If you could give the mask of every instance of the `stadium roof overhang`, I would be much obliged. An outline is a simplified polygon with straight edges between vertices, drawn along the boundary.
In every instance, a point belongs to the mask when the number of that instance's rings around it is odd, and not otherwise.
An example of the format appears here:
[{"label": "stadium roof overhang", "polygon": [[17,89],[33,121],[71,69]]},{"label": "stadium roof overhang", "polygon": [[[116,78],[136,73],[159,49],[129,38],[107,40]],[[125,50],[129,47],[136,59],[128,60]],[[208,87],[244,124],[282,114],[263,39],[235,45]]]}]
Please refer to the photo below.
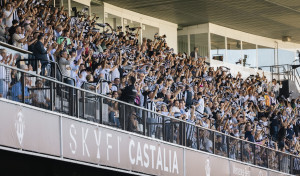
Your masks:
[{"label": "stadium roof overhang", "polygon": [[226,27],[249,33],[266,37],[277,39],[282,39],[282,36],[292,36],[292,42],[300,43],[300,0],[219,0],[140,0],[103,0],[103,1],[113,5],[153,17],[161,19],[175,23],[182,27],[211,22],[212,23]]}]

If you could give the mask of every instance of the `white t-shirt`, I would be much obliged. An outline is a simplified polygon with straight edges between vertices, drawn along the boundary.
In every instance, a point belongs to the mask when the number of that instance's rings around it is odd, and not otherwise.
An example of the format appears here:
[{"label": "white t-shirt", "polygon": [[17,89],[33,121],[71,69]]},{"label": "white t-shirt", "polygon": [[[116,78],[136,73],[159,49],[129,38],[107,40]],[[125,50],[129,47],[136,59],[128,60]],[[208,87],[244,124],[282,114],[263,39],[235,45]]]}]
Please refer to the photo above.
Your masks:
[{"label": "white t-shirt", "polygon": [[198,101],[199,106],[197,108],[198,111],[203,114],[204,112],[204,99],[202,98],[201,97]]},{"label": "white t-shirt", "polygon": [[13,45],[19,48],[22,48],[23,47],[23,43],[19,43],[18,41],[23,38],[22,35],[23,34],[19,34],[15,33],[14,35],[13,33],[13,40],[12,38],[13,44]]},{"label": "white t-shirt", "polygon": [[12,14],[10,18],[6,18],[12,13],[10,9],[10,11],[4,10],[3,14],[4,14],[5,19],[5,23],[7,27],[11,27],[12,26],[13,16]]},{"label": "white t-shirt", "polygon": [[116,77],[117,78],[120,78],[120,73],[118,69],[119,68],[117,68],[113,70],[111,74],[111,81],[114,81]]}]

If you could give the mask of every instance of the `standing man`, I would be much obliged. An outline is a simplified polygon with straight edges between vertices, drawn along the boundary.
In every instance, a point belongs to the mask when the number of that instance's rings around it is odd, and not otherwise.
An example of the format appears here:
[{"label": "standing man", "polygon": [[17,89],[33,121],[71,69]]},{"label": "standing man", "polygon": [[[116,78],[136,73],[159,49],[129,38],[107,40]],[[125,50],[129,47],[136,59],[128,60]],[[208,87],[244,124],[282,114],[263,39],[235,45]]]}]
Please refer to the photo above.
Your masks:
[{"label": "standing man", "polygon": [[[134,121],[134,120],[132,115],[134,110],[133,108],[127,105],[125,105],[121,103],[119,103],[119,110],[120,124],[122,128],[129,131],[133,131],[133,127],[135,125],[131,123]],[[137,94],[137,90],[135,88],[136,77],[131,76],[129,80],[129,85],[127,86],[123,89],[119,100],[124,101],[128,103],[133,104]]]},{"label": "standing man", "polygon": [[198,47],[194,47],[194,52],[193,50],[190,54],[191,57],[195,58],[196,61],[198,58],[198,49],[199,51]]},{"label": "standing man", "polygon": [[40,60],[41,64],[41,75],[45,76],[45,70],[47,67],[49,63],[47,56],[47,51],[45,47],[44,46],[44,34],[40,34],[38,37],[38,40],[34,46],[33,53],[33,54],[35,57],[35,59]]}]

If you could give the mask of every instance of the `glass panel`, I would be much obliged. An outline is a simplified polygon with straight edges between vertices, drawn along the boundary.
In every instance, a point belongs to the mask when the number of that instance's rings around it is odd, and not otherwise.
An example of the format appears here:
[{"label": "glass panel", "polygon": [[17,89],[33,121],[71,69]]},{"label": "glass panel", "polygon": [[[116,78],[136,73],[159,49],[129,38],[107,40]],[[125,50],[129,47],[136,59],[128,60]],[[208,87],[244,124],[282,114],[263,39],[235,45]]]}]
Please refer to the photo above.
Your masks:
[{"label": "glass panel", "polygon": [[232,63],[235,64],[242,65],[243,63],[243,61],[241,57],[242,57],[241,54],[241,41],[233,39],[227,38],[227,57],[226,62]]},{"label": "glass panel", "polygon": [[[83,15],[87,16],[89,13],[89,7],[80,3],[76,2],[72,0],[71,1],[71,16],[75,16],[75,12],[77,12],[78,15]],[[68,11],[68,1],[63,1],[64,6],[64,10],[67,11]]]},{"label": "glass panel", "polygon": [[289,173],[290,169],[290,159],[289,155],[283,153],[279,153],[280,163],[280,171],[282,172]]},{"label": "glass panel", "polygon": [[[258,67],[265,66],[270,66],[275,64],[274,59],[275,61],[275,50],[276,49],[263,46],[259,46],[259,45],[257,46],[258,50]],[[270,68],[268,67],[262,67],[263,70],[270,71]]]},{"label": "glass panel", "polygon": [[255,161],[256,165],[264,167],[267,167],[267,154],[266,149],[265,147],[257,146],[255,148]]},{"label": "glass panel", "polygon": [[[107,16],[105,18],[105,23],[106,23],[110,24],[113,29],[116,29],[118,25],[119,26],[123,25],[121,23],[121,17],[120,17],[107,13]],[[109,29],[107,26],[105,29]]]},{"label": "glass panel", "polygon": [[242,142],[243,144],[243,151],[242,155],[243,153],[243,157],[242,161],[245,162],[253,164],[254,162],[254,146],[253,146],[254,144],[242,141],[244,142]]},{"label": "glass panel", "polygon": [[143,27],[142,34],[143,36],[141,37],[148,39],[154,40],[154,35],[157,33],[159,33],[159,28],[144,24],[143,25],[142,29]]},{"label": "glass panel", "polygon": [[279,65],[286,64],[293,64],[293,63],[296,58],[295,59],[296,54],[295,56],[295,51],[291,51],[282,49],[278,49],[278,63]]},{"label": "glass panel", "polygon": [[229,141],[229,158],[235,159],[236,160],[240,160],[241,156],[240,155],[240,142],[235,138],[231,138],[230,136]]},{"label": "glass panel", "polygon": [[223,135],[220,133],[215,133],[215,154],[222,156],[227,157],[227,136]]},{"label": "glass panel", "polygon": [[186,52],[184,53],[188,52],[188,36],[186,35],[180,35],[182,36],[178,36],[178,52],[182,53]]},{"label": "glass panel", "polygon": [[190,37],[190,48],[191,52],[194,51],[195,47],[199,48],[198,49],[198,51],[197,55],[200,56],[205,57],[203,56],[208,56],[208,33],[204,33],[200,34],[191,34]]},{"label": "glass panel", "polygon": [[206,129],[199,128],[199,132],[198,147],[200,150],[205,151],[211,153],[213,153],[214,145],[214,132],[206,130]]},{"label": "glass panel", "polygon": [[247,67],[255,67],[257,66],[256,61],[256,55],[257,57],[256,49],[256,45],[254,44],[249,43],[245,42],[242,43],[243,51],[243,65]]},{"label": "glass panel", "polygon": [[215,34],[211,34],[211,56],[210,56],[211,58],[216,60],[223,61],[225,56],[226,51],[225,48],[225,38],[224,36],[220,36]]},{"label": "glass panel", "polygon": [[278,165],[279,167],[278,163],[279,159],[278,161],[278,154],[273,150],[268,150],[268,156],[269,168],[274,170],[278,170]]},{"label": "glass panel", "polygon": [[[127,19],[124,18],[123,21],[123,26],[124,24],[123,28],[125,28],[122,30],[126,31],[126,26],[130,28],[129,31],[129,32],[133,32],[131,33],[136,34],[137,32],[137,27],[140,27],[141,25],[141,23],[137,22]],[[138,43],[141,43],[142,36],[140,34],[138,38]],[[138,33],[141,34],[141,32]]]},{"label": "glass panel", "polygon": [[98,18],[96,18],[96,22],[99,23],[104,23],[104,9],[103,5],[100,5],[94,2],[91,2],[91,10],[93,17],[95,13]]}]

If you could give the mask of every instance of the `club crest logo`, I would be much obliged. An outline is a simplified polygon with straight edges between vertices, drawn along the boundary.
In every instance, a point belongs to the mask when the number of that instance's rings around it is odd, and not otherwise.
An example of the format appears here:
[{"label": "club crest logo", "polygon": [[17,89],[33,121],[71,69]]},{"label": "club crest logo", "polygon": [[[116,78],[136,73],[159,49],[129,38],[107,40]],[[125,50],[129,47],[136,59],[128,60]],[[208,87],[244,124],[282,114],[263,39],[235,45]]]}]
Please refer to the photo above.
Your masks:
[{"label": "club crest logo", "polygon": [[210,176],[210,172],[211,168],[210,167],[210,162],[208,158],[205,163],[205,168],[206,176]]},{"label": "club crest logo", "polygon": [[21,111],[22,110],[20,110],[17,115],[17,118],[15,122],[15,126],[18,140],[20,145],[22,145],[24,134],[25,127],[25,123],[23,115]]}]

